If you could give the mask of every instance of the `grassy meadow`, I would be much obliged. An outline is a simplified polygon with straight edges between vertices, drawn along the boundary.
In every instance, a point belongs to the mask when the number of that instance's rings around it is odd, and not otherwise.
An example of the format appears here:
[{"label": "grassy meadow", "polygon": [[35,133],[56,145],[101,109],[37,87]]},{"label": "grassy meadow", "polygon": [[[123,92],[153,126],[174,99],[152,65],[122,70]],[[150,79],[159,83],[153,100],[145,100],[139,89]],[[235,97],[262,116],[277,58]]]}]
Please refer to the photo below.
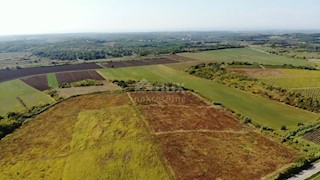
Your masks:
[{"label": "grassy meadow", "polygon": [[49,86],[53,88],[58,88],[59,84],[58,86],[58,83],[55,73],[49,73],[48,75],[47,73],[48,82]]},{"label": "grassy meadow", "polygon": [[27,108],[17,99],[21,99],[25,105],[29,108],[30,108],[37,105],[49,103],[53,102],[54,100],[49,96],[44,93],[37,90],[31,87],[23,82],[19,80],[11,80],[13,81],[9,81],[1,83],[0,84],[0,95],[1,93],[0,100],[1,104],[0,109],[0,115],[4,115],[8,113],[9,112],[15,112],[24,110]]},{"label": "grassy meadow", "polygon": [[291,89],[292,88],[300,88],[319,87],[320,89],[320,71],[299,70],[295,69],[281,69],[282,74],[280,75],[275,75],[273,76],[271,75],[259,77],[258,78],[262,79],[268,82],[269,83],[279,86]]},{"label": "grassy meadow", "polygon": [[[291,64],[297,66],[313,66],[314,64],[307,61],[300,60],[283,56],[274,55],[253,49],[247,48],[241,48],[237,49],[229,49],[221,50],[207,51],[196,53],[181,53],[177,55],[197,60],[201,62],[226,62],[226,63],[234,61],[239,61],[252,63],[256,62],[257,63],[275,65]],[[190,65],[193,62],[189,62]]]},{"label": "grassy meadow", "polygon": [[170,67],[163,65],[154,65],[156,66],[134,67],[98,70],[106,79],[131,80],[144,80],[162,82],[171,82],[178,83],[185,86],[187,88],[192,89],[208,99],[215,102],[220,102],[226,107],[233,110],[237,113],[239,113],[261,124],[275,129],[276,130],[280,130],[281,126],[285,125],[289,128],[293,128],[297,127],[298,123],[315,122],[319,117],[319,115],[299,109],[280,103],[232,88],[226,86],[216,82],[192,76],[184,72],[176,70]]}]

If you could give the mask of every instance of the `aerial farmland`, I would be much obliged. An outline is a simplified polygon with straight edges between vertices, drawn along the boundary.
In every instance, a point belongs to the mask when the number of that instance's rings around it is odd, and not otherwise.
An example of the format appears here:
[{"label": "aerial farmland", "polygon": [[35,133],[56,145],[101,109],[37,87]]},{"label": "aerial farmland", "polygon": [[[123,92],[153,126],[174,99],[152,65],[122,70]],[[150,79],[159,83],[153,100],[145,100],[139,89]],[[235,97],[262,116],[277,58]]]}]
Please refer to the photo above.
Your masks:
[{"label": "aerial farmland", "polygon": [[132,1],[120,0],[99,1],[47,0],[12,1],[2,0],[0,8],[0,180],[203,180],[320,180],[320,44],[319,3],[314,0],[302,1],[238,1],[224,0],[184,1],[180,0],[170,1]]}]

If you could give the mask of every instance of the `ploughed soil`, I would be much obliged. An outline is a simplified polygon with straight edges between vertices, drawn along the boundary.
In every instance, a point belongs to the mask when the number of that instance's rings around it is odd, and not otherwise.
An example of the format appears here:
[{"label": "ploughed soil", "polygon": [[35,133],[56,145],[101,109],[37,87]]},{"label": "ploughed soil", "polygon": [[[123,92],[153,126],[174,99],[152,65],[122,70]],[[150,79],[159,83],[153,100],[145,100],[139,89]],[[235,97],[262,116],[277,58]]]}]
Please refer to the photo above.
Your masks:
[{"label": "ploughed soil", "polygon": [[1,70],[0,73],[0,82],[6,81],[18,78],[35,75],[51,73],[56,72],[75,71],[82,70],[99,69],[103,68],[102,67],[96,64],[92,63],[88,63],[84,64],[80,64],[66,65],[52,66],[42,67],[28,68],[13,70]]},{"label": "ploughed soil", "polygon": [[59,84],[68,83],[76,82],[79,81],[89,79],[101,80],[105,80],[102,76],[95,71],[93,70],[89,71],[82,71],[68,72],[56,73],[57,80]]},{"label": "ploughed soil", "polygon": [[136,66],[143,66],[150,65],[165,64],[174,63],[178,62],[178,61],[170,59],[164,58],[160,58],[158,59],[153,59],[139,60],[125,61],[109,62],[105,64],[103,64],[104,67],[111,68],[127,67]]},{"label": "ploughed soil", "polygon": [[25,78],[20,79],[27,84],[33,87],[34,88],[39,90],[42,91],[49,89],[51,87],[48,84],[47,75],[40,75],[36,76]]}]

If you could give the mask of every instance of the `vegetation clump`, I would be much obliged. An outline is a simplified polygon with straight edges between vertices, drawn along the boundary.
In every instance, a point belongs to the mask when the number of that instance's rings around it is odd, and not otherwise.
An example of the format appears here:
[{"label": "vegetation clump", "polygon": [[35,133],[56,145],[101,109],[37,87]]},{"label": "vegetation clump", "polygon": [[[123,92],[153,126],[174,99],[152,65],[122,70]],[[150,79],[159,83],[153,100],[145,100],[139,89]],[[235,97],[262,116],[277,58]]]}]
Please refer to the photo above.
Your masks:
[{"label": "vegetation clump", "polygon": [[83,80],[71,83],[63,83],[59,85],[59,88],[64,88],[79,87],[94,86],[100,86],[104,84],[100,81],[92,79],[85,79],[87,80]]},{"label": "vegetation clump", "polygon": [[47,105],[35,106],[31,108],[31,109],[26,112],[9,112],[6,117],[2,117],[2,119],[0,119],[0,139],[1,139],[6,136],[6,135],[11,133],[16,129],[20,127],[24,122],[33,117],[43,112],[52,106],[49,104],[45,104]]},{"label": "vegetation clump", "polygon": [[125,91],[131,92],[134,91],[138,92],[153,91],[173,92],[181,92],[187,90],[189,90],[188,89],[179,84],[173,83],[169,83],[151,82],[145,82],[130,80],[126,81],[120,80],[113,80],[112,82],[125,89]]}]

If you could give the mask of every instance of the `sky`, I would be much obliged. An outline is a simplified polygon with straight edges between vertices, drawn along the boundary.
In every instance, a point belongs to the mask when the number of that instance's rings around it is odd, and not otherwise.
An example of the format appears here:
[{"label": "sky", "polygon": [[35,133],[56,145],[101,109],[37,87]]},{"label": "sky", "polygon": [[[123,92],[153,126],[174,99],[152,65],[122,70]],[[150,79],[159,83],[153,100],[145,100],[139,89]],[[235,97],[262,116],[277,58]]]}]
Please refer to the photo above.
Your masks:
[{"label": "sky", "polygon": [[261,30],[320,30],[320,0],[0,0],[0,35],[31,34],[66,33],[95,32],[143,32],[166,31],[219,31],[223,30],[234,31]]}]

